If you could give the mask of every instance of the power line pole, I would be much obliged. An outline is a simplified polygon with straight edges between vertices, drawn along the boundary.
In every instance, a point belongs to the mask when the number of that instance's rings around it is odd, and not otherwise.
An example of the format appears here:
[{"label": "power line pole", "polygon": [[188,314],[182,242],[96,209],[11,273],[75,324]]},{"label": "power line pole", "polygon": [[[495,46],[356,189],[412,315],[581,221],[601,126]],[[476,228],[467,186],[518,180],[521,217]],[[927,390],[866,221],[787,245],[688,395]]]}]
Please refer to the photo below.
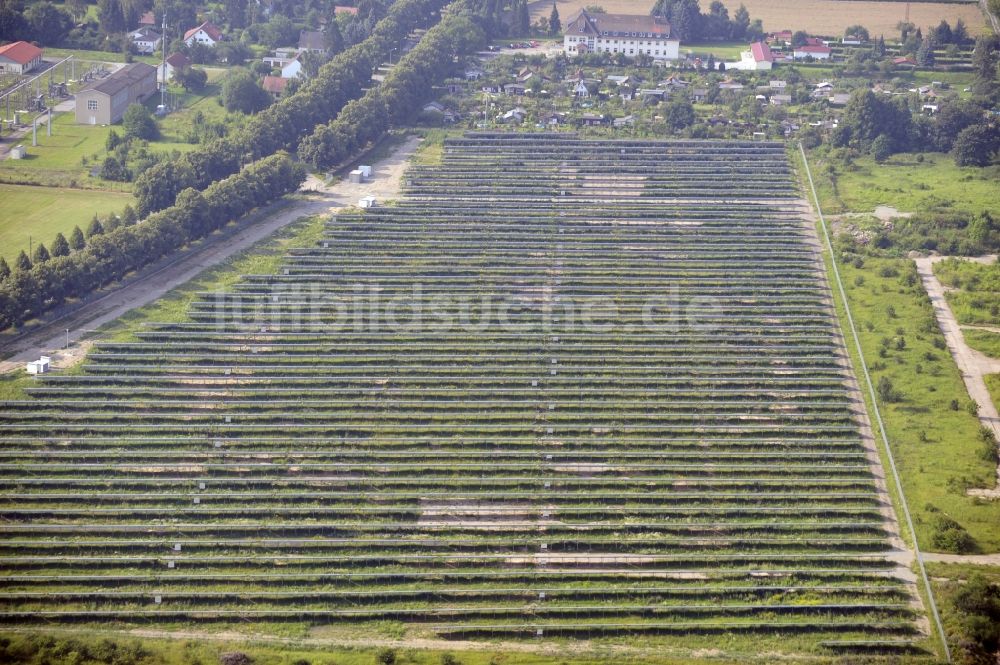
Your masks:
[{"label": "power line pole", "polygon": [[167,84],[166,75],[166,67],[165,56],[167,40],[167,13],[165,8],[162,19],[161,54],[161,107],[165,112],[166,108],[166,88]]}]

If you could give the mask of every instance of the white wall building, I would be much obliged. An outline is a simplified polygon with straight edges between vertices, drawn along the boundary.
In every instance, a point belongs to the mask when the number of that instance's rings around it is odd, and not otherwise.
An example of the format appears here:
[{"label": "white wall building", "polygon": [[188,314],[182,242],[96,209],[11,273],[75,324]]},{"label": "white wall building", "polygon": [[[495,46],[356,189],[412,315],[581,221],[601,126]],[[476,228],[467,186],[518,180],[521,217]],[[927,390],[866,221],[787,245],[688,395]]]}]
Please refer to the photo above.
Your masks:
[{"label": "white wall building", "polygon": [[627,56],[634,57],[642,52],[656,60],[678,60],[680,40],[671,36],[671,25],[661,18],[646,15],[592,14],[582,11],[568,22],[564,30],[564,53],[573,56],[589,53],[622,53]]}]

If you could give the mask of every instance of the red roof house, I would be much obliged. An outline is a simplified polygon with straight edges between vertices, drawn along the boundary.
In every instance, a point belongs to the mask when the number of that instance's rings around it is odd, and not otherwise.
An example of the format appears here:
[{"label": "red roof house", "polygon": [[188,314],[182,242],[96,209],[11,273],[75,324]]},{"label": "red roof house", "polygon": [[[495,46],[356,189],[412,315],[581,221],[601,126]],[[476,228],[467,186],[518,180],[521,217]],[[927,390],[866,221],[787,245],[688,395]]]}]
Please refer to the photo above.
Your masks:
[{"label": "red roof house", "polygon": [[0,47],[0,72],[23,74],[30,71],[41,64],[43,51],[29,42],[19,41]]},{"label": "red roof house", "polygon": [[334,14],[337,15],[344,14],[357,15],[358,11],[358,7],[344,6],[338,5],[334,7]]},{"label": "red roof house", "polygon": [[288,83],[289,79],[277,76],[268,75],[263,78],[262,87],[266,92],[270,93],[273,97],[278,98],[282,95]]},{"label": "red roof house", "polygon": [[184,37],[184,41],[189,47],[194,43],[201,43],[212,48],[223,39],[223,35],[220,29],[210,22],[207,21],[202,24],[185,32]]}]

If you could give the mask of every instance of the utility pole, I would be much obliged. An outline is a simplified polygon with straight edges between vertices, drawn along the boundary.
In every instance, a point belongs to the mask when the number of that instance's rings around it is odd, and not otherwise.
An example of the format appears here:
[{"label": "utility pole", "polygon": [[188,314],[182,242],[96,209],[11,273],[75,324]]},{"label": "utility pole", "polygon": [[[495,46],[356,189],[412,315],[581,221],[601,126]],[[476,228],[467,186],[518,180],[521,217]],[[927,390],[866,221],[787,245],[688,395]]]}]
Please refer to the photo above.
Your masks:
[{"label": "utility pole", "polygon": [[32,123],[32,146],[38,146],[37,139],[37,123],[38,117],[34,117]]},{"label": "utility pole", "polygon": [[50,138],[52,135],[52,123],[53,119],[52,114],[52,109],[51,104],[48,108],[47,130],[47,134]]},{"label": "utility pole", "polygon": [[167,88],[165,55],[167,40],[167,13],[165,8],[162,19],[161,54],[161,106],[164,112],[166,111],[166,86]]},{"label": "utility pole", "polygon": [[64,348],[68,349],[70,345],[69,336],[69,328],[65,329],[65,344]]}]

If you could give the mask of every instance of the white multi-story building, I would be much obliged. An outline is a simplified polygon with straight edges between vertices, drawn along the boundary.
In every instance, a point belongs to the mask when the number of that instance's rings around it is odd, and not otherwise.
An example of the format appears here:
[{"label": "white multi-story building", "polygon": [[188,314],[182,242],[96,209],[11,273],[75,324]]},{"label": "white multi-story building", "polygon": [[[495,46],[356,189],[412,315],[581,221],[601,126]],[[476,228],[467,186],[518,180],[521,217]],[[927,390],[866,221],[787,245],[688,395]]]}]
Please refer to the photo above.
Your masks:
[{"label": "white multi-story building", "polygon": [[568,22],[564,30],[564,52],[570,56],[592,53],[621,53],[629,57],[634,57],[642,52],[656,60],[678,60],[680,40],[671,36],[671,25],[661,18],[645,15],[595,14],[582,11]]}]

